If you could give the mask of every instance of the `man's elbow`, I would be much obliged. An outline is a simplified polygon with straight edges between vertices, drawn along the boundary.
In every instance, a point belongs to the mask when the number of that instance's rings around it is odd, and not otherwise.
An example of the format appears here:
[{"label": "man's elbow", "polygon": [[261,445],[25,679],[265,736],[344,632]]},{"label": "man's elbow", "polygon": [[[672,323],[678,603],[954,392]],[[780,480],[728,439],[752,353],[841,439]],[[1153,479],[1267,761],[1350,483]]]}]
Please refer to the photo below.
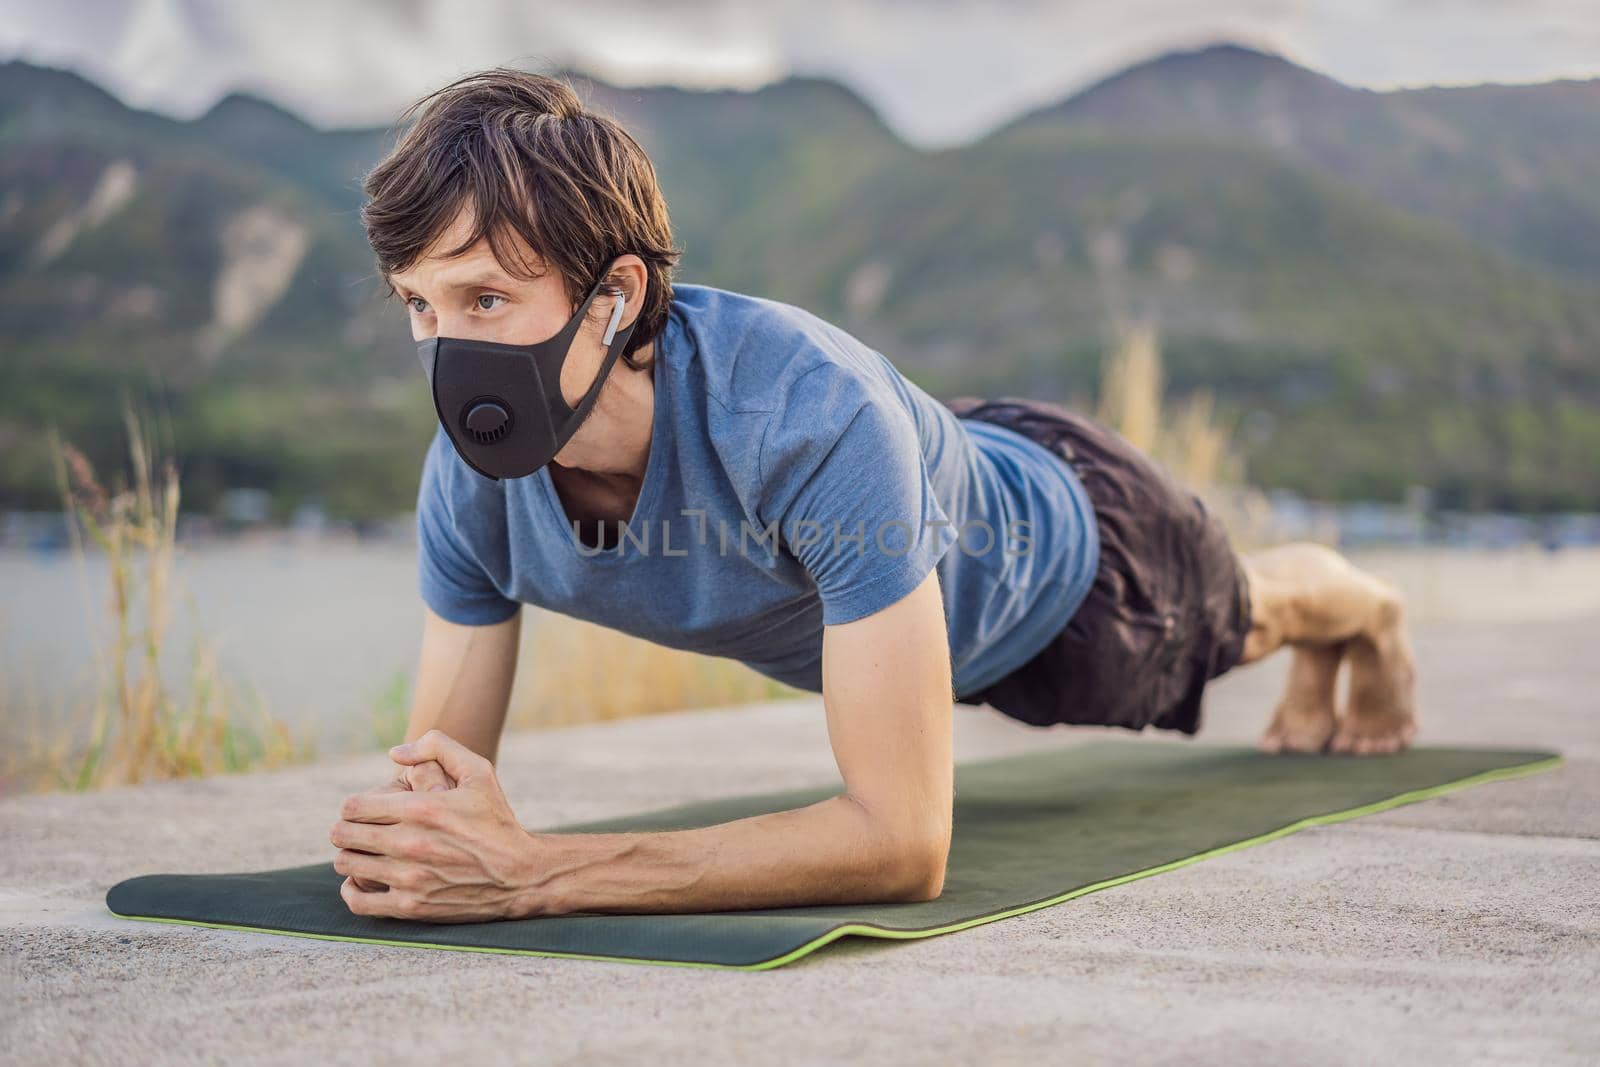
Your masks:
[{"label": "man's elbow", "polygon": [[897,851],[898,857],[885,889],[889,900],[893,902],[917,902],[937,899],[943,891],[949,852],[949,834],[909,838]]},{"label": "man's elbow", "polygon": [[865,817],[869,832],[872,875],[872,896],[876,902],[893,903],[928,901],[938,898],[943,890],[951,841],[952,823],[949,814],[928,816],[925,812],[898,812],[893,815],[875,811],[857,797],[847,792],[843,795]]}]

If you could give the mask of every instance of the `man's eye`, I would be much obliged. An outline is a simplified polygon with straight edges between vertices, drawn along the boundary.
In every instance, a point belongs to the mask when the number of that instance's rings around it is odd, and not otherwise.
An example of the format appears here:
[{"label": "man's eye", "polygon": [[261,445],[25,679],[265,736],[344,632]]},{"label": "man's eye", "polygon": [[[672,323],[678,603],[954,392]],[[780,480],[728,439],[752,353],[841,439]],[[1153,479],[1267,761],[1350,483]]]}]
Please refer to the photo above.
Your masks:
[{"label": "man's eye", "polygon": [[488,311],[496,307],[495,301],[503,301],[507,298],[493,294],[481,294],[476,299],[476,303],[480,310]]},{"label": "man's eye", "polygon": [[427,310],[427,304],[421,297],[412,297],[407,299],[407,304],[411,310],[419,314],[424,314]]}]

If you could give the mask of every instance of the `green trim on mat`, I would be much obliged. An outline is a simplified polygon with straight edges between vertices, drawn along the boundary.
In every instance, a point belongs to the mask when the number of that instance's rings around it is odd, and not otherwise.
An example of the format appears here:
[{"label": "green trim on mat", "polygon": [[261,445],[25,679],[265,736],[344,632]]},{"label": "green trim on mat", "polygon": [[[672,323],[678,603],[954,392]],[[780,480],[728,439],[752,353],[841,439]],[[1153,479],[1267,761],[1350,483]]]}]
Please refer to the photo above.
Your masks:
[{"label": "green trim on mat", "polygon": [[1273,840],[1304,829],[1346,821],[1491,781],[1516,778],[1552,769],[1565,761],[1560,754],[1531,763],[1485,771],[1450,782],[1401,793],[1387,799],[1336,812],[1307,817],[1273,831],[1142,870],[1083,886],[1056,896],[943,926],[899,931],[857,922],[841,925],[778,957],[752,964],[726,964],[522,949],[511,949],[308,933],[262,927],[110,913],[122,919],[309,938],[320,940],[414,948],[616,962],[724,970],[755,971],[771,969],[790,963],[842,937],[853,935],[895,940],[913,940],[951,933],[1049,907],[1087,894],[1190,865],[1211,858]]}]

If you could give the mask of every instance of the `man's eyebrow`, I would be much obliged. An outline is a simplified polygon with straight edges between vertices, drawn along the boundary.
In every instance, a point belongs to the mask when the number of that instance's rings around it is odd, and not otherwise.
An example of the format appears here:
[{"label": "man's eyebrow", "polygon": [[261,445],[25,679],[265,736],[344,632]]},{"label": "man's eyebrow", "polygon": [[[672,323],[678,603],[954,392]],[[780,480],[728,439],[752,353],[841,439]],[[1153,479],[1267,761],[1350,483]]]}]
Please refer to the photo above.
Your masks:
[{"label": "man's eyebrow", "polygon": [[[504,272],[491,269],[486,269],[458,279],[447,279],[441,286],[446,291],[457,291],[478,288],[506,288],[513,280]],[[403,297],[409,291],[405,286],[391,279],[391,286],[397,295]]]},{"label": "man's eyebrow", "polygon": [[481,271],[460,279],[444,281],[443,287],[447,290],[456,290],[486,287],[494,287],[505,288],[512,280],[509,275],[501,271],[489,269]]}]

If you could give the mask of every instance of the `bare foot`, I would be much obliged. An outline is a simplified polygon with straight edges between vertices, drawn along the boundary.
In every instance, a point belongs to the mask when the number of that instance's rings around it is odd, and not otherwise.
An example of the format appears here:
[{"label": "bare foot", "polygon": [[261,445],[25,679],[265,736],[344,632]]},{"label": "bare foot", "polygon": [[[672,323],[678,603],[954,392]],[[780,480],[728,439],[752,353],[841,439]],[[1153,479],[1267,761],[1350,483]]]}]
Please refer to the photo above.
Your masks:
[{"label": "bare foot", "polygon": [[1396,608],[1393,618],[1371,636],[1354,637],[1348,644],[1350,687],[1348,702],[1329,747],[1331,752],[1362,755],[1398,752],[1408,746],[1417,731],[1414,697],[1414,661]]},{"label": "bare foot", "polygon": [[1334,734],[1337,723],[1333,705],[1307,705],[1286,699],[1277,706],[1272,721],[1257,743],[1257,748],[1270,754],[1322,752]]},{"label": "bare foot", "polygon": [[1272,754],[1321,752],[1334,734],[1337,723],[1335,708],[1335,685],[1344,653],[1343,643],[1295,645],[1285,692],[1266,731],[1256,743],[1259,750]]},{"label": "bare foot", "polygon": [[1340,719],[1338,729],[1329,744],[1329,752],[1356,755],[1365,755],[1395,753],[1406,748],[1415,735],[1417,727],[1413,716],[1397,716],[1380,719],[1348,714]]}]

